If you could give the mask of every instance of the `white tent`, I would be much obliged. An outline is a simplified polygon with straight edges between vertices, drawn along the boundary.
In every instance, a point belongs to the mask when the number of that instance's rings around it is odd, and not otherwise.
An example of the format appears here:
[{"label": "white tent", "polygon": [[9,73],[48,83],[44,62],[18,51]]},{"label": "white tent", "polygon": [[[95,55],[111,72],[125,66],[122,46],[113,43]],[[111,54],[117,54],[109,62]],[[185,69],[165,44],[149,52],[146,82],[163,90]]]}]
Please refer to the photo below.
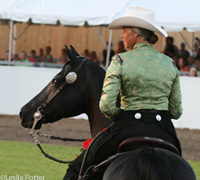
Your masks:
[{"label": "white tent", "polygon": [[14,21],[23,22],[28,22],[30,18],[33,23],[56,24],[58,20],[62,24],[72,26],[83,26],[87,22],[91,26],[102,25],[106,25],[110,23],[114,18],[120,17],[124,15],[127,7],[131,5],[136,5],[144,7],[151,9],[155,12],[156,16],[156,23],[161,26],[167,31],[175,31],[180,32],[185,28],[189,31],[200,31],[200,13],[199,9],[200,5],[200,0],[192,0],[188,1],[184,0],[170,0],[166,1],[162,0],[139,0],[83,0],[85,1],[79,0],[33,0],[0,0],[1,5],[0,10],[0,18],[5,19],[10,19]]},{"label": "white tent", "polygon": [[9,0],[3,1],[5,0],[0,0],[1,5],[0,8],[0,19],[6,19],[5,17],[9,17],[8,19],[10,19],[10,14],[9,16],[8,13],[13,11],[15,9],[22,3],[23,3],[23,0]]},{"label": "white tent", "polygon": [[[200,31],[200,13],[199,9],[200,5],[200,0],[192,0],[188,1],[184,0],[170,0],[166,1],[162,0],[122,0],[63,0],[5,0],[0,0],[1,5],[0,10],[0,18],[5,19],[11,20],[11,34],[13,21],[24,22],[32,21],[32,23],[57,24],[58,20],[62,25],[75,26],[82,26],[86,23],[90,26],[104,25],[108,25],[112,20],[118,17],[124,16],[127,7],[131,5],[136,5],[145,7],[151,9],[155,12],[156,16],[156,21],[157,25],[161,26],[167,31],[172,31],[181,32],[185,28],[189,31],[193,32]],[[12,41],[12,37],[10,33],[10,44]],[[111,30],[110,41],[112,36],[112,31]],[[108,47],[110,49],[110,43]]]},{"label": "white tent", "polygon": [[120,13],[116,16],[120,17],[124,15],[127,7],[131,5],[135,5],[145,7],[150,9],[154,11],[156,15],[156,19],[155,20],[157,24],[158,25],[164,28],[166,31],[170,32],[181,32],[185,27],[188,31],[193,32],[195,32],[200,31],[200,13],[199,9],[200,5],[200,1],[198,0],[164,0],[139,0],[131,0],[124,9],[122,9]]},{"label": "white tent", "polygon": [[[111,1],[101,0],[96,1],[92,0],[86,0],[82,1],[78,0],[45,0],[17,0],[13,2],[13,0],[9,0],[4,3],[4,0],[0,0],[0,3],[3,4],[5,8],[0,8],[0,18],[7,19],[11,20],[10,42],[9,53],[11,53],[12,49],[11,43],[12,41],[13,21],[22,22],[28,22],[31,20],[32,23],[41,23],[54,25],[58,23],[58,22],[64,25],[73,26],[82,26],[86,23],[90,26],[105,25],[109,24],[115,17],[118,12],[128,4],[129,0],[113,0]],[[102,42],[106,45],[105,41]]]},{"label": "white tent", "polygon": [[2,15],[2,19],[10,19],[14,21],[23,22],[28,22],[30,18],[33,23],[56,24],[58,20],[62,25],[77,26],[83,26],[87,22],[90,26],[105,24],[109,24],[113,19],[117,13],[121,11],[121,8],[125,7],[130,0],[109,0],[111,1],[105,0],[83,0],[85,1],[77,0],[56,0],[58,1],[52,0],[23,0],[19,1],[19,5],[11,11],[7,10],[7,12]]}]

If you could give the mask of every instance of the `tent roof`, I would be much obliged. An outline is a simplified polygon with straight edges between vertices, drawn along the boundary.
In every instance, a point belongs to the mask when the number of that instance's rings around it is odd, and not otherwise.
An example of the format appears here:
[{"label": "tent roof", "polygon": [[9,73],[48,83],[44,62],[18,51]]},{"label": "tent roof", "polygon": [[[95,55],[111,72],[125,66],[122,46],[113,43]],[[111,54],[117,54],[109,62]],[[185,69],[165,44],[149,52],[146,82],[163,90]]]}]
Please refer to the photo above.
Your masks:
[{"label": "tent roof", "polygon": [[155,12],[156,16],[156,21],[157,25],[161,26],[167,31],[176,31],[180,32],[185,28],[189,31],[195,32],[196,31],[200,31],[200,13],[199,9],[200,5],[200,0],[192,0],[188,1],[184,0],[170,0],[166,1],[160,0],[141,0],[100,0],[56,0],[12,0],[0,0],[1,5],[0,10],[0,18],[5,19],[11,19],[15,21],[23,22],[27,22],[31,19],[32,23],[56,24],[58,20],[62,24],[72,26],[82,26],[87,22],[89,26],[103,25],[107,25],[113,20],[124,15],[127,7],[131,5],[136,5],[145,7],[151,9]]},{"label": "tent roof", "polygon": [[128,0],[100,0],[56,0],[23,0],[23,2],[15,8],[7,9],[7,11],[2,14],[2,19],[11,19],[15,21],[24,22],[28,22],[30,18],[33,23],[57,24],[57,21],[64,25],[75,26],[83,26],[87,22],[91,26],[106,24],[106,25],[110,23],[114,18],[119,11],[130,1]]},{"label": "tent roof", "polygon": [[150,0],[152,1],[144,0],[131,0],[128,4],[128,6],[133,4],[136,5],[148,8],[154,11],[155,12],[156,22],[159,26],[163,27],[166,31],[170,31],[179,32],[183,30],[185,28],[189,31],[193,32],[198,31],[200,31],[200,13],[199,9],[200,5],[200,1],[198,0],[169,0],[165,1],[161,0]]}]

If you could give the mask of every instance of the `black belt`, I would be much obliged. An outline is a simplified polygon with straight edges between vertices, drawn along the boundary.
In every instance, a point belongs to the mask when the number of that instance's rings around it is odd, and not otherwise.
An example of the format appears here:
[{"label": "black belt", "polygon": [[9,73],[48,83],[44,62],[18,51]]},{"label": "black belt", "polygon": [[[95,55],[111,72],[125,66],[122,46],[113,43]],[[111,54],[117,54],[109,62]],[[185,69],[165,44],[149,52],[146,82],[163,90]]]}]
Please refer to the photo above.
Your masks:
[{"label": "black belt", "polygon": [[134,110],[128,111],[120,110],[120,113],[119,114],[121,117],[132,116],[137,120],[141,120],[139,119],[146,121],[146,120],[149,121],[156,121],[154,120],[161,121],[165,118],[170,119],[170,115],[168,111],[167,110],[163,110],[147,109],[142,109],[138,110]]}]

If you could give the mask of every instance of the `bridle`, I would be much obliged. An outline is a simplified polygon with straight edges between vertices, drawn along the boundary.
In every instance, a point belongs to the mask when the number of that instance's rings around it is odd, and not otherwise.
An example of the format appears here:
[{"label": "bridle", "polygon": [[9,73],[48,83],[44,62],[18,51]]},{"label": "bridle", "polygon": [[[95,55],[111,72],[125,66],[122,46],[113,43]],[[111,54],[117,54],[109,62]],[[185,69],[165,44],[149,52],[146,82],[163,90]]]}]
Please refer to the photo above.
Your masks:
[{"label": "bridle", "polygon": [[41,151],[45,156],[46,157],[52,160],[62,163],[70,163],[73,161],[65,161],[59,160],[45,153],[40,145],[40,141],[38,140],[38,136],[42,136],[46,137],[50,139],[57,139],[65,141],[84,141],[87,139],[80,139],[62,138],[53,136],[45,134],[44,134],[38,130],[37,130],[35,134],[33,132],[37,122],[42,120],[44,124],[46,122],[45,113],[44,115],[44,110],[57,94],[69,84],[71,84],[75,82],[77,78],[77,74],[81,69],[81,68],[85,62],[86,62],[87,58],[81,56],[77,56],[77,58],[82,59],[81,63],[79,65],[76,69],[75,71],[71,72],[68,73],[65,78],[65,82],[61,84],[57,90],[49,97],[48,97],[46,101],[42,103],[42,105],[38,107],[36,112],[34,114],[34,120],[32,128],[29,134],[35,139],[36,146],[37,145],[40,149]]},{"label": "bridle", "polygon": [[[71,84],[75,82],[77,78],[77,74],[80,70],[82,66],[86,61],[87,59],[83,57],[80,58],[83,58],[81,62],[77,68],[74,72],[70,72],[66,75],[65,79],[67,80],[62,84],[61,84],[57,90],[49,97],[48,97],[46,101],[42,103],[42,105],[38,107],[36,112],[34,114],[34,124],[35,122],[36,121],[43,120],[44,123],[45,121],[45,116],[43,112],[44,112],[44,110],[47,106],[60,91],[66,87],[66,85]],[[33,129],[36,127],[31,128]]]}]

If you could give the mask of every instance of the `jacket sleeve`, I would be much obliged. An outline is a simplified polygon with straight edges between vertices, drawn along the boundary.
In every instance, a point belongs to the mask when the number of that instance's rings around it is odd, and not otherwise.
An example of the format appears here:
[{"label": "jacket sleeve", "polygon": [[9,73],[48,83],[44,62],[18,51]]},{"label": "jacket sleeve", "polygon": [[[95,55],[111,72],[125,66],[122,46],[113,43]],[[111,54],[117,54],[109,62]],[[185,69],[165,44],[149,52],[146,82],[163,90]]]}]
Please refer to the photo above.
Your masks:
[{"label": "jacket sleeve", "polygon": [[176,119],[180,118],[180,117],[182,114],[183,109],[182,106],[182,99],[180,85],[180,81],[179,72],[177,72],[177,74],[171,89],[171,92],[169,96],[169,111],[171,115],[171,118]]},{"label": "jacket sleeve", "polygon": [[107,70],[106,75],[104,81],[102,93],[99,105],[100,109],[103,114],[109,118],[113,119],[118,113],[119,112],[119,108],[116,107],[117,98],[120,92],[121,86],[121,69],[122,69],[119,57],[118,56],[114,56],[108,69]]}]

